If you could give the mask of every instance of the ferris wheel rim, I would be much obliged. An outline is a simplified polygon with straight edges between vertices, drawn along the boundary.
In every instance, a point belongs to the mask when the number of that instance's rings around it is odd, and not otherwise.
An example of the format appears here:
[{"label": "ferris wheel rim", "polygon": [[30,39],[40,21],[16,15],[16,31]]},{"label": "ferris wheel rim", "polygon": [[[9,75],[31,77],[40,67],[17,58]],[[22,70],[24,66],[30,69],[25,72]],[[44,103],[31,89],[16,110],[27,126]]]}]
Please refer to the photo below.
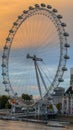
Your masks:
[{"label": "ferris wheel rim", "polygon": [[[68,54],[67,56],[67,51],[69,46],[67,45],[69,45],[67,41],[68,34],[65,30],[65,28],[66,24],[62,22],[61,21],[62,16],[57,14],[57,10],[55,9],[51,9],[53,8],[49,5],[46,6],[45,4],[41,4],[41,5],[36,4],[35,7],[30,6],[28,10],[23,11],[23,14],[19,16],[18,17],[16,21],[14,22],[12,27],[9,32],[7,39],[6,37],[6,42],[4,47],[2,59],[2,67],[3,83],[5,84],[5,88],[8,89],[10,86],[10,89],[12,90],[7,90],[8,94],[9,94],[10,91],[12,91],[12,92],[15,97],[15,94],[10,82],[8,68],[9,56],[12,43],[15,35],[18,30],[23,22],[29,17],[35,14],[33,13],[41,10],[46,11],[49,13],[50,13],[50,14],[53,19],[55,23],[55,27],[58,29],[60,44],[60,53],[59,64],[54,78],[52,82],[48,91],[49,91],[55,87],[56,87],[60,84],[59,83],[63,81],[62,76],[63,78],[64,71],[66,71],[66,62],[68,58],[69,60]],[[63,37],[65,41],[63,44],[61,41]],[[61,49],[65,49],[65,56],[62,54],[64,50]],[[63,59],[64,63],[62,66],[61,64]],[[5,56],[6,58],[6,64],[5,61]],[[24,20],[23,18],[24,16]],[[7,55],[6,53],[7,51]]]}]

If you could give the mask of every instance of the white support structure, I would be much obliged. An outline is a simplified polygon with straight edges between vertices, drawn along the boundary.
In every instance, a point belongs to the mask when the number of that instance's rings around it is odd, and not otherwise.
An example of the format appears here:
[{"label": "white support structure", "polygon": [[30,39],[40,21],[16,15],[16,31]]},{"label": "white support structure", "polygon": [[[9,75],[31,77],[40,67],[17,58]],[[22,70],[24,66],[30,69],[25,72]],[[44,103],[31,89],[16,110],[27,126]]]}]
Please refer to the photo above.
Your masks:
[{"label": "white support structure", "polygon": [[54,114],[57,114],[58,110],[56,106],[54,104],[52,99],[50,102],[53,108]]}]

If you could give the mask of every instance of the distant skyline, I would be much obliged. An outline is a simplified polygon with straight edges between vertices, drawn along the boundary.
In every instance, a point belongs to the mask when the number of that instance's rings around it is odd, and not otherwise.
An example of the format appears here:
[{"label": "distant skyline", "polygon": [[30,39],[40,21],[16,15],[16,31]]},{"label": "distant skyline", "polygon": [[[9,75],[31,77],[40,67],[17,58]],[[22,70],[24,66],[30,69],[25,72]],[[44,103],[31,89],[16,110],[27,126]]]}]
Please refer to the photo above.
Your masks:
[{"label": "distant skyline", "polygon": [[[61,21],[64,21],[67,25],[66,30],[70,35],[68,39],[68,43],[70,44],[71,48],[70,48],[68,53],[70,57],[70,61],[69,59],[67,65],[68,70],[65,74],[64,76],[65,80],[65,82],[61,84],[61,87],[65,87],[65,88],[69,87],[70,73],[70,68],[72,68],[73,66],[73,50],[72,52],[73,48],[73,0],[66,0],[68,1],[60,0],[37,0],[39,1],[35,0],[29,0],[25,1],[21,0],[22,1],[14,0],[0,0],[0,10],[1,8],[0,15],[0,65],[1,66],[2,61],[1,60],[2,60],[1,55],[2,57],[2,52],[4,44],[5,44],[5,40],[8,34],[10,29],[11,29],[13,22],[16,21],[17,17],[21,14],[23,10],[28,8],[31,4],[33,6],[34,4],[39,3],[44,3],[52,5],[52,7],[57,9],[60,15],[61,14],[63,16],[63,20]],[[4,85],[2,83],[2,76],[1,76],[0,77],[1,78],[0,81],[0,93],[1,95],[4,91]],[[1,69],[3,68],[0,67],[0,76],[1,75],[2,71]],[[17,44],[16,47],[17,48],[19,48]],[[34,86],[32,86],[32,89],[34,89]],[[55,61],[52,62],[55,64]],[[14,57],[13,61],[15,59]],[[50,65],[52,63],[51,61]],[[21,59],[20,60],[21,62]]]}]

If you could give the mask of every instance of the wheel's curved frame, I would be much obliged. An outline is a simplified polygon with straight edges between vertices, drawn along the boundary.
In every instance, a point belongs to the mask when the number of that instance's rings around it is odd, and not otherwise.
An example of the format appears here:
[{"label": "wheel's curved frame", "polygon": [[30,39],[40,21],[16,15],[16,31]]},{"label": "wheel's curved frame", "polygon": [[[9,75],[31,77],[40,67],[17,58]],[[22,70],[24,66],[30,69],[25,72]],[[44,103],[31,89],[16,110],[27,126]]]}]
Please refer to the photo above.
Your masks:
[{"label": "wheel's curved frame", "polygon": [[12,43],[15,35],[18,29],[21,25],[28,17],[32,17],[32,16],[37,14],[38,15],[45,15],[45,16],[50,18],[50,19],[54,24],[58,32],[59,37],[60,41],[60,55],[58,68],[56,72],[55,76],[49,88],[47,93],[54,88],[58,86],[60,82],[63,82],[63,79],[62,79],[64,72],[65,71],[67,70],[66,66],[66,62],[69,57],[67,54],[68,47],[70,47],[70,46],[67,41],[67,37],[70,35],[66,32],[65,31],[66,24],[61,21],[62,17],[61,15],[57,14],[57,10],[55,9],[51,9],[53,8],[49,5],[46,5],[42,3],[41,5],[35,4],[35,6],[34,7],[30,6],[28,10],[24,10],[22,14],[23,15],[18,16],[17,20],[14,22],[12,27],[9,32],[7,39],[6,37],[6,42],[3,50],[2,61],[2,71],[3,79],[3,83],[5,86],[5,91],[7,91],[10,97],[16,97],[16,94],[11,86],[11,84],[9,78],[9,72],[8,68],[9,56]]}]

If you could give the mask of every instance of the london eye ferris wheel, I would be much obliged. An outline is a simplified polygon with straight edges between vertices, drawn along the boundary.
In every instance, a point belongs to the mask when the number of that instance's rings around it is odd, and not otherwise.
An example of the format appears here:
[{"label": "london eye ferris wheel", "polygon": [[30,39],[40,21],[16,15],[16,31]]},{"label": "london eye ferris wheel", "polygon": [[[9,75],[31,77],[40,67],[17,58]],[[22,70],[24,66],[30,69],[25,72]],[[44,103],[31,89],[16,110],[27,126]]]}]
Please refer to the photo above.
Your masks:
[{"label": "london eye ferris wheel", "polygon": [[18,93],[18,96],[23,95],[21,94],[26,93],[30,95],[33,95],[33,98],[42,98],[55,88],[62,82],[64,81],[63,79],[63,75],[65,71],[67,71],[66,63],[69,58],[68,53],[68,49],[70,46],[68,43],[67,38],[69,35],[65,30],[66,24],[61,20],[62,16],[58,13],[57,9],[52,8],[51,5],[47,5],[43,3],[39,4],[35,4],[34,6],[30,6],[27,10],[24,10],[22,14],[18,16],[17,20],[13,23],[12,27],[9,31],[8,38],[7,36],[6,41],[3,49],[2,62],[2,67],[3,83],[5,86],[5,90],[9,95],[11,97],[15,97]]}]

